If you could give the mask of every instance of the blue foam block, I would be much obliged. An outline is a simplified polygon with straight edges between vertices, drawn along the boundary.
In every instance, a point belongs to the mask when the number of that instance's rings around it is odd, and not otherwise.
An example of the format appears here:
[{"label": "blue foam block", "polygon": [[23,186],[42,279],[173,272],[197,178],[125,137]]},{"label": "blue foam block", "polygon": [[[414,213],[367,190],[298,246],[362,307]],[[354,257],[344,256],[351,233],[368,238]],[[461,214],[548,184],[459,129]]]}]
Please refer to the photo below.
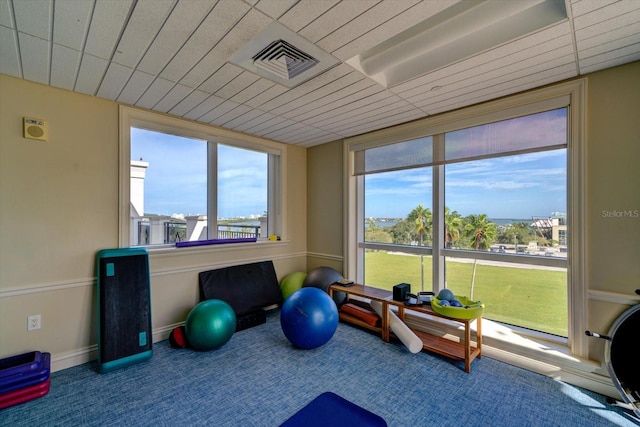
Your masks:
[{"label": "blue foam block", "polygon": [[317,397],[281,425],[281,427],[324,427],[328,426],[335,427],[386,427],[387,423],[383,418],[331,392],[325,392]]}]

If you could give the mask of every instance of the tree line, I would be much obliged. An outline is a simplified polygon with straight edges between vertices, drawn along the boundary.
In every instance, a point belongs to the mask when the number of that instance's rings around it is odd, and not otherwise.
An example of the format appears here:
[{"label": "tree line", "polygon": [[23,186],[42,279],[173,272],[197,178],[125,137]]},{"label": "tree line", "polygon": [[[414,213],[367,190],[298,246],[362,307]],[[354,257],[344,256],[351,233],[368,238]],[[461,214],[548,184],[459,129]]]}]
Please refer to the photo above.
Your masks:
[{"label": "tree line", "polygon": [[[549,244],[546,240],[537,235],[535,230],[528,222],[523,222],[500,226],[488,219],[486,214],[472,214],[464,217],[454,210],[445,207],[444,211],[445,239],[445,248],[487,250],[494,244],[505,244],[526,245],[531,241],[536,241],[540,244]],[[409,245],[432,246],[433,238],[433,216],[431,210],[419,204],[406,217],[390,227],[381,227],[376,225],[374,220],[370,220],[365,231],[365,241]]]}]

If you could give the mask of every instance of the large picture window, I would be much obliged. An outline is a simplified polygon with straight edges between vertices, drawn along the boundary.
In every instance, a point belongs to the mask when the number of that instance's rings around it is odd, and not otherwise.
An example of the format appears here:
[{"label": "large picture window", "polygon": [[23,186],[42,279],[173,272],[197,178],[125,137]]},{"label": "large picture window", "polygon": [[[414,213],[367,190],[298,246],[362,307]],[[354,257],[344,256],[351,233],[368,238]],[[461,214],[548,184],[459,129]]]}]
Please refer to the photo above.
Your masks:
[{"label": "large picture window", "polygon": [[422,129],[418,123],[347,140],[351,172],[350,197],[355,215],[348,235],[354,247],[348,261],[349,273],[361,283],[390,290],[397,283],[410,283],[412,291],[439,291],[445,287],[486,304],[484,317],[508,325],[568,339],[575,328],[570,319],[571,305],[581,303],[569,270],[569,258],[581,250],[572,246],[571,234],[580,230],[572,227],[572,174],[579,169],[577,135],[571,140],[571,96],[562,95],[537,99],[528,104],[517,102],[517,107],[483,111],[475,116],[470,113],[458,119],[424,120]]},{"label": "large picture window", "polygon": [[[128,219],[125,224],[123,212],[123,228],[128,228],[125,244],[129,246],[151,246],[174,245],[178,242],[195,242],[214,239],[257,240],[280,234],[279,214],[280,150],[267,144],[251,144],[241,139],[235,140],[200,125],[190,125],[149,114],[142,119],[126,116],[128,122],[123,152],[128,152],[128,176],[122,178],[129,181],[129,187],[122,186],[122,192],[128,193],[129,200]],[[120,160],[124,164],[124,154]]]}]

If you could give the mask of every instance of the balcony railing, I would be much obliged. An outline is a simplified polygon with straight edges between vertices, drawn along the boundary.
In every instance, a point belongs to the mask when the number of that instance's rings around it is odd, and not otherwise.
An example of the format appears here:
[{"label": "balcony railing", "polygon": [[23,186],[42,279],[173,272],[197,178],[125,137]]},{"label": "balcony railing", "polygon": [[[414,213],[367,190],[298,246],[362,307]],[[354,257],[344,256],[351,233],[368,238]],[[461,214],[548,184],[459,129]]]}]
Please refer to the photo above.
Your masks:
[{"label": "balcony railing", "polygon": [[222,225],[218,225],[217,230],[217,238],[223,239],[246,238],[260,238],[260,226],[227,224]]}]

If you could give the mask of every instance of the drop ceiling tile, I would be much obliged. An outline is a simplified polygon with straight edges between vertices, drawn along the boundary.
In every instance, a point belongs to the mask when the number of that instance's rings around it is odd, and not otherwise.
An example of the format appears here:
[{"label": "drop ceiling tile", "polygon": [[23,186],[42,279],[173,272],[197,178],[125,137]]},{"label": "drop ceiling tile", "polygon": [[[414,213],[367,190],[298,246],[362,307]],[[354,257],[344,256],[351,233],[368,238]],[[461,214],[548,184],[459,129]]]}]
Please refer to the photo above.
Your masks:
[{"label": "drop ceiling tile", "polygon": [[378,85],[369,81],[365,81],[361,84],[365,87],[360,88],[358,84],[358,88],[351,93],[332,100],[326,104],[322,105],[310,105],[307,107],[300,109],[300,114],[291,114],[289,118],[301,121],[306,121],[314,117],[333,111],[338,108],[351,104],[361,99],[370,97],[385,90]]},{"label": "drop ceiling tile", "polygon": [[131,105],[135,105],[138,100],[152,83],[155,77],[147,73],[142,72],[138,70],[135,70],[119,96],[117,101]]},{"label": "drop ceiling tile", "polygon": [[365,107],[354,109],[347,114],[333,118],[328,122],[321,122],[315,123],[315,126],[324,127],[330,126],[335,132],[346,132],[350,129],[355,127],[385,119],[390,116],[393,116],[411,111],[416,111],[414,107],[403,101],[398,101],[389,103],[384,101],[369,105]]},{"label": "drop ceiling tile", "polygon": [[434,82],[435,87],[440,87],[446,90],[428,91],[405,97],[410,102],[421,108],[427,108],[426,102],[435,102],[444,97],[458,96],[464,92],[465,88],[474,87],[478,85],[489,85],[493,82],[504,81],[562,66],[571,65],[574,70],[574,75],[578,75],[575,59],[571,45],[566,45],[550,51],[528,56],[522,53],[511,55],[509,61],[502,61],[496,64],[486,63],[468,72],[457,73],[450,78],[444,78]]},{"label": "drop ceiling tile", "polygon": [[[169,113],[180,117],[184,116],[187,112],[191,110],[204,101],[211,94],[197,90],[195,90],[190,93],[175,106],[169,111]],[[179,84],[175,87],[187,87]]]},{"label": "drop ceiling tile", "polygon": [[299,97],[290,101],[285,104],[271,110],[272,113],[279,115],[284,115],[289,112],[294,112],[301,108],[320,101],[325,97],[340,92],[345,88],[363,79],[363,77],[354,72],[342,76],[333,81],[330,85],[324,85],[308,93],[304,96]]},{"label": "drop ceiling tile", "polygon": [[[382,2],[371,8],[344,26],[333,32],[318,42],[318,46],[331,53],[342,60],[345,60],[367,49],[384,40],[384,32],[378,32],[380,39],[369,37],[369,33],[378,28],[399,14],[416,4],[418,0],[400,0],[391,2],[388,1]],[[404,24],[401,29],[408,28]],[[391,32],[398,30],[395,28],[390,30]],[[396,34],[387,34],[387,37]],[[367,37],[363,37],[366,33]],[[348,44],[349,48],[345,48]]]},{"label": "drop ceiling tile", "polygon": [[107,70],[96,95],[99,97],[108,99],[115,100],[119,97],[120,93],[129,80],[134,70],[131,68],[113,62],[108,66]]},{"label": "drop ceiling tile", "polygon": [[95,95],[104,74],[109,64],[107,60],[90,55],[85,53],[82,57],[77,79],[76,80],[75,91],[93,96]]},{"label": "drop ceiling tile", "polygon": [[276,20],[289,10],[298,0],[261,0],[255,2],[255,8],[263,13]]},{"label": "drop ceiling tile", "polygon": [[18,33],[18,40],[19,42],[23,74],[24,79],[45,84],[49,84],[50,42],[41,38],[24,33]]},{"label": "drop ceiling tile", "polygon": [[156,111],[164,112],[164,113],[168,112],[174,108],[194,90],[190,88],[179,84],[174,85],[162,99],[154,105],[153,109]]},{"label": "drop ceiling tile", "polygon": [[13,19],[13,9],[12,4],[10,0],[0,0],[0,27],[5,27],[11,29],[15,29],[15,23]]},{"label": "drop ceiling tile", "polygon": [[0,73],[21,78],[22,78],[22,74],[17,39],[17,32],[4,26],[0,26]]},{"label": "drop ceiling tile", "polygon": [[295,124],[296,122],[277,116],[274,116],[269,119],[249,129],[250,132],[258,135],[263,136],[267,133],[276,129],[284,127]]},{"label": "drop ceiling tile", "polygon": [[404,105],[395,109],[390,109],[386,106],[377,110],[373,110],[366,114],[360,116],[349,121],[344,121],[338,124],[334,128],[335,132],[344,135],[353,135],[362,132],[363,128],[369,130],[377,126],[382,122],[391,123],[398,123],[409,120],[413,118],[425,116],[422,112]]},{"label": "drop ceiling tile", "polygon": [[[276,116],[266,112],[262,112],[261,114],[254,114],[255,117],[249,117],[241,123],[238,124],[233,128],[238,131],[246,132],[253,127],[262,123]],[[253,110],[259,113],[262,110]]]},{"label": "drop ceiling tile", "polygon": [[15,17],[15,24],[18,31],[43,40],[50,41],[52,28],[51,27],[53,16],[53,0],[41,0],[39,1],[15,1],[12,3]]},{"label": "drop ceiling tile", "polygon": [[453,109],[467,106],[530,89],[556,81],[555,82],[575,76],[575,64],[572,63],[561,67],[553,68],[537,74],[532,74],[516,79],[501,80],[496,82],[490,82],[470,88],[467,88],[461,96],[456,96],[455,93],[450,97],[439,102],[436,102],[429,106],[429,113],[434,114]]},{"label": "drop ceiling tile", "polygon": [[590,47],[604,41],[609,41],[637,34],[640,30],[640,9],[632,11],[617,19],[617,27],[611,30],[611,25],[607,24],[596,24],[576,31],[576,40],[578,45],[578,49]]},{"label": "drop ceiling tile", "polygon": [[244,123],[244,125],[237,127],[244,132],[252,133],[254,129],[266,127],[269,125],[265,123],[272,123],[276,120],[279,120],[279,118],[271,113],[265,112],[264,114],[259,116]]},{"label": "drop ceiling tile", "polygon": [[295,100],[301,97],[305,97],[310,93],[347,75],[354,71],[348,66],[343,64],[333,68],[303,83],[260,105],[260,109],[272,110]]},{"label": "drop ceiling tile", "polygon": [[368,10],[382,0],[360,0],[358,1],[342,1],[317,18],[302,29],[299,34],[314,43],[322,39],[341,27],[348,24],[349,22]]},{"label": "drop ceiling tile", "polygon": [[600,40],[600,44],[595,44],[589,47],[586,43],[582,45],[578,52],[578,56],[581,61],[587,58],[616,51],[623,54],[628,54],[630,49],[631,53],[640,50],[640,32],[620,38],[616,38],[612,35],[611,39],[607,40],[606,39]]},{"label": "drop ceiling tile", "polygon": [[53,41],[58,44],[79,51],[83,48],[87,36],[93,4],[92,2],[81,2],[74,0],[56,0],[55,5],[55,25],[53,29]]},{"label": "drop ceiling tile", "polygon": [[206,99],[182,116],[193,120],[197,120],[220,104],[226,100],[220,98],[213,95],[209,95]]},{"label": "drop ceiling tile", "polygon": [[219,68],[237,51],[239,47],[243,46],[267,26],[270,22],[268,18],[262,14],[254,10],[250,10],[242,19],[239,23],[232,28],[227,35],[208,52],[181,80],[182,83],[195,88],[208,78],[211,72]]},{"label": "drop ceiling tile", "polygon": [[159,74],[165,66],[186,42],[189,38],[196,30],[201,23],[207,16],[215,4],[217,0],[200,0],[187,2],[183,1],[177,3],[175,7],[153,41],[151,45],[144,55],[137,69],[153,74]]},{"label": "drop ceiling tile", "polygon": [[325,125],[330,126],[332,121],[338,117],[342,118],[350,116],[354,111],[370,105],[374,105],[382,100],[388,100],[393,99],[394,102],[399,98],[390,94],[384,90],[373,95],[363,98],[342,106],[333,109],[322,114],[319,114],[304,121],[306,123],[318,127]]},{"label": "drop ceiling tile", "polygon": [[[205,79],[181,80],[204,56],[216,46],[220,41],[247,12],[250,8],[244,2],[219,2],[207,16],[177,54],[173,57],[169,63],[161,73],[160,76],[166,79],[174,81],[178,81],[187,86],[195,88]],[[219,65],[213,69],[219,68]]]},{"label": "drop ceiling tile", "polygon": [[574,26],[577,32],[578,31],[593,25],[597,25],[611,28],[616,25],[617,21],[625,19],[625,15],[636,10],[640,9],[640,2],[634,0],[628,1],[619,1],[611,4],[604,7],[598,8],[590,12],[580,16],[574,17]]},{"label": "drop ceiling tile", "polygon": [[355,100],[363,98],[379,92],[383,90],[379,86],[367,79],[363,79],[344,87],[327,95],[310,101],[294,109],[282,114],[288,118],[296,120],[304,120],[310,117],[332,110],[337,107],[347,104]]},{"label": "drop ceiling tile", "polygon": [[254,108],[259,108],[265,110],[262,106],[271,100],[276,98],[282,94],[290,90],[284,86],[277,84],[272,84],[274,85],[260,93],[256,96],[245,102],[245,104]]},{"label": "drop ceiling tile", "polygon": [[244,107],[248,109],[246,113],[238,114],[234,118],[230,120],[225,123],[224,127],[235,130],[238,130],[238,127],[242,126],[251,120],[255,119],[261,115],[265,114],[263,111],[254,109],[245,105]]},{"label": "drop ceiling tile", "polygon": [[243,89],[239,92],[232,96],[230,99],[238,103],[245,103],[261,94],[275,85],[275,83],[263,78],[258,77],[258,79],[252,83],[248,85]]},{"label": "drop ceiling tile", "polygon": [[384,119],[379,119],[372,123],[365,124],[348,129],[348,132],[342,133],[343,137],[353,136],[364,133],[396,125],[424,117],[424,113],[416,110],[409,112],[391,116]]},{"label": "drop ceiling tile", "polygon": [[140,99],[135,103],[136,106],[144,108],[151,109],[163,98],[163,96],[175,86],[175,83],[165,79],[160,78],[156,78],[153,82],[147,89]]},{"label": "drop ceiling tile", "polygon": [[[296,135],[300,135],[306,133],[304,132],[309,132],[309,126],[299,123],[294,123],[284,128],[274,130],[265,134],[266,137],[276,140],[278,140]],[[323,133],[325,131],[317,130]]]},{"label": "drop ceiling tile", "polygon": [[84,53],[107,60],[111,59],[129,13],[133,0],[123,0],[115,2],[105,2],[107,1],[96,2],[85,47]]},{"label": "drop ceiling tile", "polygon": [[619,0],[571,0],[570,7],[572,12],[572,16],[575,18],[595,10],[600,9],[614,3]]},{"label": "drop ceiling tile", "polygon": [[336,4],[339,0],[325,0],[321,1],[313,0],[300,0],[283,15],[278,20],[278,21],[294,31],[297,32],[320,16]]},{"label": "drop ceiling tile", "polygon": [[328,130],[324,129],[317,129],[310,126],[307,131],[302,132],[297,135],[293,136],[287,136],[287,140],[297,145],[305,147],[311,146],[316,144],[320,141],[324,140],[325,142],[338,140],[343,136],[338,133],[332,132]]},{"label": "drop ceiling tile", "polygon": [[125,66],[133,68],[137,65],[151,44],[170,13],[175,0],[138,0],[113,56],[113,61]]},{"label": "drop ceiling tile", "polygon": [[244,90],[251,86],[255,82],[261,78],[259,76],[249,72],[244,71],[233,79],[231,79],[222,87],[217,91],[216,90],[216,95],[227,99],[231,99],[235,102],[239,102],[233,98]]},{"label": "drop ceiling tile", "polygon": [[[514,63],[504,67],[488,72],[481,78],[470,78],[457,85],[451,85],[455,89],[446,92],[438,91],[431,97],[430,102],[436,102],[458,96],[463,96],[474,91],[478,88],[496,86],[501,84],[505,87],[510,82],[515,86],[521,85],[521,79],[528,80],[543,75],[550,70],[572,70],[572,76],[577,75],[573,53],[570,49],[564,49],[564,56],[548,55],[542,55],[523,61]],[[421,102],[411,100],[418,106],[426,109],[428,107]]]},{"label": "drop ceiling tile", "polygon": [[50,84],[55,87],[61,88],[69,90],[73,90],[76,81],[76,77],[78,73],[82,56],[80,51],[63,46],[54,43],[52,49],[52,58]]},{"label": "drop ceiling tile", "polygon": [[282,137],[281,140],[287,143],[307,148],[316,145],[320,143],[340,140],[343,136],[326,130],[309,128],[307,131],[303,132],[298,135]]},{"label": "drop ceiling tile", "polygon": [[249,107],[244,105],[233,103],[236,107],[221,115],[215,119],[209,122],[218,126],[227,127],[227,123],[228,123],[236,118],[236,117],[241,116],[253,110]]},{"label": "drop ceiling tile", "polygon": [[242,69],[232,64],[222,62],[221,67],[215,71],[211,70],[212,74],[198,86],[198,89],[210,93],[214,94],[230,81],[235,78],[243,72]]},{"label": "drop ceiling tile", "polygon": [[612,51],[603,52],[603,53],[585,58],[580,60],[580,68],[581,72],[592,72],[603,68],[634,61],[640,59],[640,45],[637,44]]},{"label": "drop ceiling tile", "polygon": [[233,110],[239,106],[239,104],[226,100],[225,100],[205,114],[199,117],[198,120],[205,123],[215,124],[217,119],[221,116]]}]

